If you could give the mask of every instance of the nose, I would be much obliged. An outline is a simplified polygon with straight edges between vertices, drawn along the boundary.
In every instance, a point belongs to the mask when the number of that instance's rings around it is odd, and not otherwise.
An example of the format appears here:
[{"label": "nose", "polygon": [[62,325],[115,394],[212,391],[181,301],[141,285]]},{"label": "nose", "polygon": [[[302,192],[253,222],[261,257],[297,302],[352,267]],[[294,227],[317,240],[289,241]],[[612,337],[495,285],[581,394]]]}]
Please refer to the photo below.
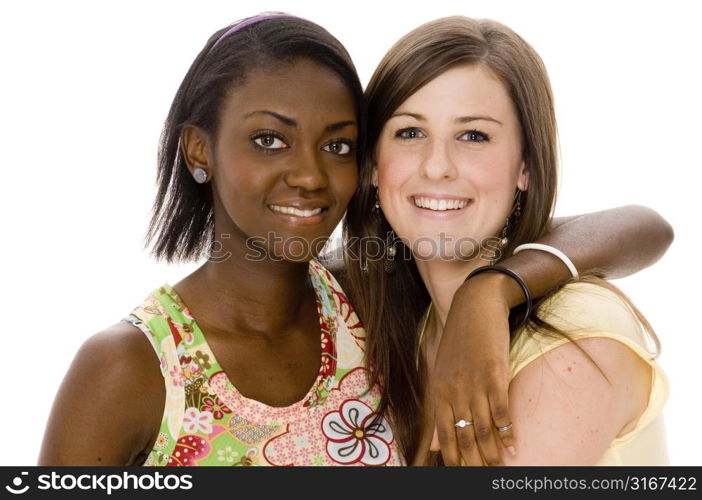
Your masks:
[{"label": "nose", "polygon": [[317,154],[316,150],[311,148],[308,150],[299,150],[289,169],[286,172],[284,178],[287,185],[294,188],[301,188],[307,191],[314,191],[327,188],[329,183],[328,175],[321,159]]},{"label": "nose", "polygon": [[450,150],[450,145],[443,141],[439,140],[428,140],[421,163],[421,173],[423,177],[433,180],[451,180],[456,178],[457,174],[457,168]]}]

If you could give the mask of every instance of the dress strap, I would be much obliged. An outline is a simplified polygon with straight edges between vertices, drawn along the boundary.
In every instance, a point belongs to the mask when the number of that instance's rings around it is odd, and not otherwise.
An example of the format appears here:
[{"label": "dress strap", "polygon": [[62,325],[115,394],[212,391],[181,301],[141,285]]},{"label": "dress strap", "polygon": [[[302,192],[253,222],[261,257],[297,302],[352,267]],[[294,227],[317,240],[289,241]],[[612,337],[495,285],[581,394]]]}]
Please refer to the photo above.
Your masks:
[{"label": "dress strap", "polygon": [[138,306],[127,316],[121,320],[136,326],[147,337],[159,359],[161,371],[167,383],[172,382],[177,384],[177,380],[168,380],[179,377],[179,364],[177,346],[181,339],[181,335],[175,327],[170,312],[170,305],[172,301],[166,292],[168,287],[164,286],[155,290]]}]

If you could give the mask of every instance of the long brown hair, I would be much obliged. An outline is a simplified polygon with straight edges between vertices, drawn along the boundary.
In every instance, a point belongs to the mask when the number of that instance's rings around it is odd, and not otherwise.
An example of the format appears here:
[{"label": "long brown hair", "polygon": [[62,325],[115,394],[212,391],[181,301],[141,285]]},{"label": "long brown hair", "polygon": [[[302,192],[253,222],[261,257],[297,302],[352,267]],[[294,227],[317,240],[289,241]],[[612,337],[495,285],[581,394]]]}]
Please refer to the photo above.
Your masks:
[{"label": "long brown hair", "polygon": [[[385,272],[384,259],[370,258],[364,252],[364,243],[373,238],[385,241],[391,229],[381,211],[374,210],[376,195],[371,179],[376,162],[377,142],[385,123],[403,102],[423,86],[449,69],[465,65],[481,65],[493,72],[505,87],[516,111],[522,135],[522,156],[529,172],[529,191],[522,194],[522,214],[518,223],[509,227],[509,243],[501,255],[510,255],[513,248],[520,244],[537,240],[549,230],[556,198],[558,153],[556,120],[550,82],[542,60],[531,46],[509,28],[492,20],[477,20],[456,16],[429,22],[408,33],[389,50],[376,70],[365,92],[368,131],[366,152],[361,157],[359,190],[348,208],[344,229],[347,250],[345,257],[352,298],[366,326],[368,363],[373,365],[374,380],[384,387],[379,411],[388,413],[401,449],[409,461],[415,454],[421,420],[421,397],[423,393],[423,372],[416,367],[415,356],[418,349],[417,327],[430,299],[408,248],[398,239],[394,239],[398,252],[392,273]],[[535,312],[531,319],[531,330],[539,328],[555,334],[569,336],[541,320]],[[646,327],[645,319],[633,308]]]}]

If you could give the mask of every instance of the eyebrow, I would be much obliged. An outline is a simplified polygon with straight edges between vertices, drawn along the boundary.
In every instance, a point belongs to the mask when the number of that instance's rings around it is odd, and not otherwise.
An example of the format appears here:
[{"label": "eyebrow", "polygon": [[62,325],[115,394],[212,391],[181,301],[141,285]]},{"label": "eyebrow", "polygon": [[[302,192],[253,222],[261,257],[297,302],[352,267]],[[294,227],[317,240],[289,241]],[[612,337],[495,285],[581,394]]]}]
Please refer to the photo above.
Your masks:
[{"label": "eyebrow", "polygon": [[469,123],[469,122],[481,120],[494,122],[500,125],[504,125],[500,121],[496,119],[489,116],[480,115],[478,116],[464,116],[456,118],[456,123]]},{"label": "eyebrow", "polygon": [[397,112],[390,116],[390,119],[397,117],[404,116],[408,116],[416,119],[420,121],[426,121],[426,118],[422,115],[417,113],[405,112]]},{"label": "eyebrow", "polygon": [[262,114],[271,116],[277,119],[286,125],[293,127],[298,127],[298,122],[292,118],[288,117],[272,111],[268,110],[256,110],[245,114],[243,119],[246,119],[250,117],[258,114]]},{"label": "eyebrow", "polygon": [[[293,127],[298,127],[298,122],[294,119],[286,116],[269,110],[255,110],[244,115],[244,119],[245,119],[258,114],[262,114],[272,116],[286,125]],[[330,124],[325,127],[326,132],[334,132],[351,125],[356,126],[356,122],[352,120],[347,120]]]},{"label": "eyebrow", "polygon": [[334,132],[342,129],[348,126],[355,126],[357,125],[355,121],[351,120],[345,120],[347,121],[342,121],[330,124],[325,127],[326,132]]},{"label": "eyebrow", "polygon": [[[500,125],[504,125],[500,121],[496,119],[489,116],[481,115],[476,116],[464,116],[456,118],[455,121],[457,123],[468,123],[474,121],[482,120],[495,122]],[[405,112],[399,112],[394,114],[389,118],[393,118],[403,116],[408,116],[414,118],[419,121],[427,121],[426,117],[422,115],[417,113]]]}]

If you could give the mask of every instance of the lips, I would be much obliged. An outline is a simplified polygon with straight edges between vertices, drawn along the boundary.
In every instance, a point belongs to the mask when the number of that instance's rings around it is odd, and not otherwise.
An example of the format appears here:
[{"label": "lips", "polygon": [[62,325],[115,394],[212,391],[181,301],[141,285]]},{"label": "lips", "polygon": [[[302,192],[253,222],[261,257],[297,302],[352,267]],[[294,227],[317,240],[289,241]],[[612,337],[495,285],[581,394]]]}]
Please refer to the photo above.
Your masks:
[{"label": "lips", "polygon": [[275,212],[286,214],[293,215],[300,217],[311,217],[319,214],[323,211],[322,207],[311,209],[301,209],[294,207],[289,206],[273,205],[269,205],[270,209]]},{"label": "lips", "polygon": [[330,204],[322,200],[287,200],[267,205],[273,214],[278,218],[287,223],[299,226],[307,226],[319,224],[324,221],[329,210]]},{"label": "lips", "polygon": [[466,207],[471,204],[472,199],[463,197],[459,197],[448,195],[439,195],[417,194],[410,197],[410,201],[417,207],[421,209],[437,212],[458,211]]}]

